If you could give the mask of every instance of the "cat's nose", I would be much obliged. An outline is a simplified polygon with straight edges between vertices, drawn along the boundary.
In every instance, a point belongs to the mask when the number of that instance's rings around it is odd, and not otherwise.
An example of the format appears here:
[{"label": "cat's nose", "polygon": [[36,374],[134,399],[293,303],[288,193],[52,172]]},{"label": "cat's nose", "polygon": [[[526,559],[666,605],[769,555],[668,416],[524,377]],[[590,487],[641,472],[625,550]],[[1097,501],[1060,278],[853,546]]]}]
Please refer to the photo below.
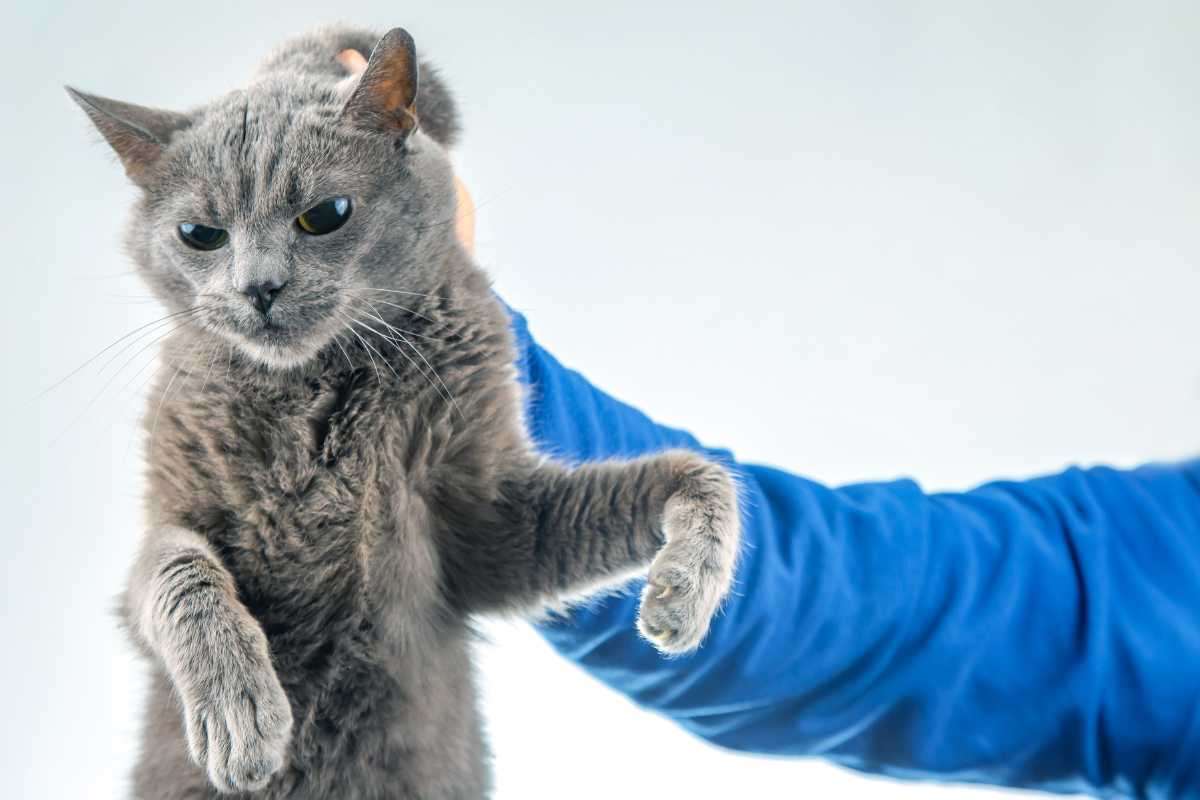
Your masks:
[{"label": "cat's nose", "polygon": [[243,293],[248,299],[253,307],[258,310],[261,314],[266,315],[278,294],[283,290],[284,284],[273,280],[269,280],[261,283],[252,284],[243,289]]}]

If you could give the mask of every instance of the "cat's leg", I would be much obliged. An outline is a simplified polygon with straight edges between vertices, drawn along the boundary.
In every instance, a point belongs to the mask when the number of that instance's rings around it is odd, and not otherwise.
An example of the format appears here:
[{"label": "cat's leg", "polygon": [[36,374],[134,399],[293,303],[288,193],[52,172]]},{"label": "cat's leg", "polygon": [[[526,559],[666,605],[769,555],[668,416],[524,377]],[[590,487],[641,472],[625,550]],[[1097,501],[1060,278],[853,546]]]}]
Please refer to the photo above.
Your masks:
[{"label": "cat's leg", "polygon": [[739,517],[735,484],[726,469],[692,452],[672,451],[627,462],[602,462],[571,469],[552,462],[529,463],[502,477],[494,510],[496,518],[479,525],[468,525],[449,565],[452,584],[468,608],[495,608],[541,602],[604,587],[649,566],[638,622],[640,632],[663,652],[685,652],[699,646],[719,605],[731,586],[739,539]]},{"label": "cat's leg", "polygon": [[150,531],[135,564],[125,598],[127,617],[135,633],[161,661],[182,702],[188,747],[194,760],[204,769],[213,785],[222,792],[250,791],[263,787],[283,765],[291,734],[292,716],[290,705],[271,663],[265,633],[237,598],[234,581],[206,541],[192,531],[169,527]]}]

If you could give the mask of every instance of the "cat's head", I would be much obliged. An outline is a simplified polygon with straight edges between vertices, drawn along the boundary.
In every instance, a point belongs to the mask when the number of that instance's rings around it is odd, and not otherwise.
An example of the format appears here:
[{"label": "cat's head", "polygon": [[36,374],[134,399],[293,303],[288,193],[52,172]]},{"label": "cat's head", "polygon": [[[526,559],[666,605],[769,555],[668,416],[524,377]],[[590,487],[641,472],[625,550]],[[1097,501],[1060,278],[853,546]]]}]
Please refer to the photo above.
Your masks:
[{"label": "cat's head", "polygon": [[[373,301],[399,299],[371,292],[380,289],[426,292],[434,285],[439,259],[453,246],[454,193],[452,172],[444,149],[418,125],[418,64],[412,37],[396,28],[380,38],[361,77],[337,66],[330,46],[326,71],[299,69],[297,59],[276,58],[282,68],[267,71],[251,84],[188,114],[150,109],[69,90],[116,152],[133,182],[142,189],[126,238],[141,273],[168,308],[237,345],[247,355],[270,367],[287,368],[308,362]],[[319,37],[303,44],[310,49],[322,45]]]}]

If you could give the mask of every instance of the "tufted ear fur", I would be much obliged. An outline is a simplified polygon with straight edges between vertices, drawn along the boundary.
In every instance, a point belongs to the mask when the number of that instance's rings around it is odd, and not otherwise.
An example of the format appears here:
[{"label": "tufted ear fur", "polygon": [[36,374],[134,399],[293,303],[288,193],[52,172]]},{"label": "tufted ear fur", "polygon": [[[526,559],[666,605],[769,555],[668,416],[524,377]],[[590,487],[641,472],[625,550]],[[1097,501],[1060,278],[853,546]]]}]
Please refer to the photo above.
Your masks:
[{"label": "tufted ear fur", "polygon": [[68,86],[66,91],[85,112],[119,157],[129,178],[139,185],[145,185],[151,169],[174,134],[191,124],[190,118],[185,115],[170,111],[149,108],[84,93]]},{"label": "tufted ear fur", "polygon": [[343,110],[343,119],[355,126],[396,137],[398,143],[402,143],[417,126],[416,101],[418,86],[418,66],[415,44],[411,36],[403,28],[394,28],[384,35],[375,46],[357,86]]}]

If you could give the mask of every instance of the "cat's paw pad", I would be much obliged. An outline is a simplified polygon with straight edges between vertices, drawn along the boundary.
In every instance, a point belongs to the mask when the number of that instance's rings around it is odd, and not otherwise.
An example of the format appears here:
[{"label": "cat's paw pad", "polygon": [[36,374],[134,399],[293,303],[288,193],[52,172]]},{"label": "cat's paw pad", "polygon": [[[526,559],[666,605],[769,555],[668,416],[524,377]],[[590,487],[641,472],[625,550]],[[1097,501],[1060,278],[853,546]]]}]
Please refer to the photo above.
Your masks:
[{"label": "cat's paw pad", "polygon": [[212,785],[222,793],[247,792],[263,788],[284,765],[292,731],[292,716],[289,701],[272,670],[247,680],[218,679],[201,697],[185,704],[186,730],[190,753],[194,761],[205,770]]},{"label": "cat's paw pad", "polygon": [[698,647],[707,633],[711,620],[731,586],[739,539],[739,522],[736,491],[728,473],[714,464],[691,454],[681,456],[682,487],[666,504],[663,521],[667,542],[651,564],[642,598],[638,621],[639,632],[662,652],[669,654],[685,653]]}]

